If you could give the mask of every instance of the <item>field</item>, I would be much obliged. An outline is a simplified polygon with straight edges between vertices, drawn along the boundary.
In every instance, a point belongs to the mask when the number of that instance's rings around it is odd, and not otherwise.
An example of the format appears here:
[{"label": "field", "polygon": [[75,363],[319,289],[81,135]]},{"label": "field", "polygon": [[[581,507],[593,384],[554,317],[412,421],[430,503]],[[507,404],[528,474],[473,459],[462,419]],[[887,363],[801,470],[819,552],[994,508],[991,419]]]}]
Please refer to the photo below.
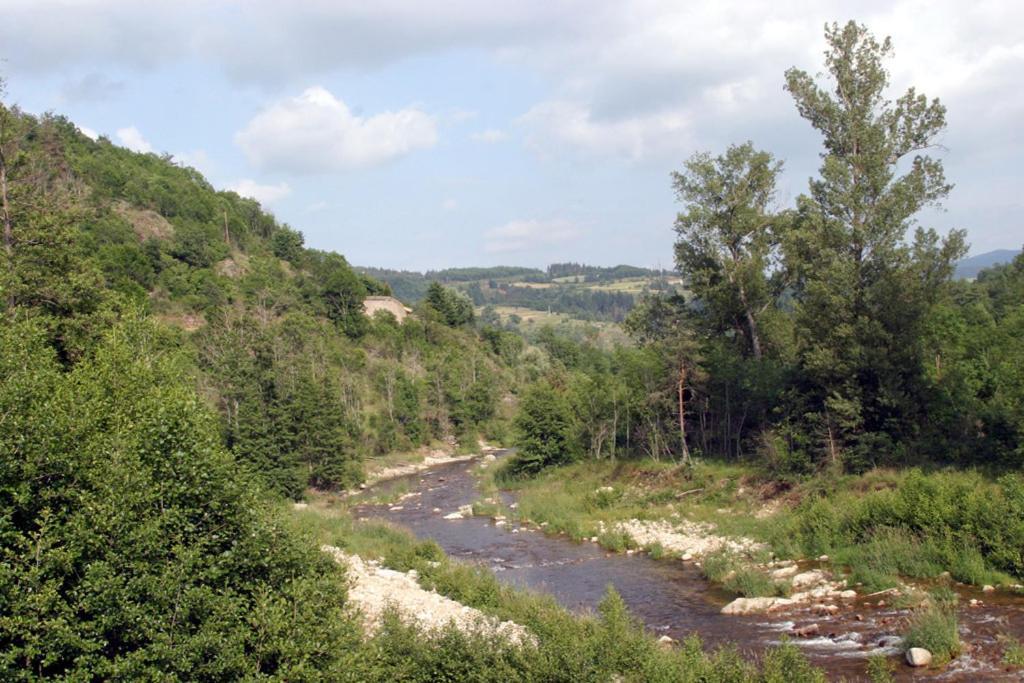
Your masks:
[{"label": "field", "polygon": [[[593,340],[604,348],[609,348],[617,344],[629,344],[629,338],[616,323],[597,321],[584,321],[567,314],[547,311],[539,311],[519,306],[491,306],[498,315],[502,324],[513,324],[528,337],[532,336],[545,326],[551,326],[574,337],[579,336]],[[475,310],[479,316],[483,308],[479,307]]]}]

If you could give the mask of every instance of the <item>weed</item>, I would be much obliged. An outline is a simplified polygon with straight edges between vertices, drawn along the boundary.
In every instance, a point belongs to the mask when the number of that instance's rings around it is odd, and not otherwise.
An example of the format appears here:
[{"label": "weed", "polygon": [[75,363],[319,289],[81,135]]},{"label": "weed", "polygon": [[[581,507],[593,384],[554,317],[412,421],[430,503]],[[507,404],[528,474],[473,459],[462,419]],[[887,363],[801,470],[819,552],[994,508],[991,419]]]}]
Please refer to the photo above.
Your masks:
[{"label": "weed", "polygon": [[895,667],[893,662],[887,657],[883,655],[874,655],[868,658],[867,671],[868,679],[873,683],[891,683],[895,680],[893,674]]},{"label": "weed", "polygon": [[1004,635],[999,638],[1004,648],[1002,660],[1005,665],[1015,668],[1024,668],[1024,643],[1012,636]]},{"label": "weed", "polygon": [[948,604],[933,602],[914,614],[902,641],[906,649],[917,647],[929,650],[940,665],[958,655],[961,651],[956,614],[954,609]]}]

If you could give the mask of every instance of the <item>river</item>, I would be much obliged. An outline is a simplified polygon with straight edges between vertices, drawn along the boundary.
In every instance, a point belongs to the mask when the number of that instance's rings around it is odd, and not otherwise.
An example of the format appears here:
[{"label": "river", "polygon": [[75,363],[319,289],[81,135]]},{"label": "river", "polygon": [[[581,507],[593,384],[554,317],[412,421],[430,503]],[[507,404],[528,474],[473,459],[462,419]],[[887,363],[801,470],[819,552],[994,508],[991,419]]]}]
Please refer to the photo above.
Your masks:
[{"label": "river", "polygon": [[[415,494],[394,505],[359,505],[354,511],[359,516],[386,520],[407,528],[419,538],[435,540],[451,557],[486,565],[503,581],[528,589],[550,593],[565,607],[578,611],[595,609],[609,584],[613,585],[636,616],[653,632],[681,640],[696,631],[708,647],[733,643],[746,655],[755,656],[797,629],[818,623],[821,635],[809,638],[791,637],[815,663],[836,679],[863,680],[868,655],[883,653],[897,661],[897,680],[971,681],[1021,681],[1024,676],[1003,667],[997,637],[1002,634],[1024,637],[1024,599],[1001,593],[988,595],[966,587],[961,587],[960,633],[967,650],[943,671],[914,670],[903,664],[896,645],[907,614],[862,598],[836,615],[823,616],[805,608],[767,616],[729,616],[719,613],[731,596],[710,585],[692,564],[676,560],[655,560],[642,553],[630,555],[609,552],[592,543],[577,543],[565,537],[547,535],[529,527],[499,526],[486,517],[448,520],[443,516],[478,498],[471,462],[455,462],[375,485],[366,493],[382,493],[400,486]],[[983,600],[984,607],[968,607],[971,598]]]}]

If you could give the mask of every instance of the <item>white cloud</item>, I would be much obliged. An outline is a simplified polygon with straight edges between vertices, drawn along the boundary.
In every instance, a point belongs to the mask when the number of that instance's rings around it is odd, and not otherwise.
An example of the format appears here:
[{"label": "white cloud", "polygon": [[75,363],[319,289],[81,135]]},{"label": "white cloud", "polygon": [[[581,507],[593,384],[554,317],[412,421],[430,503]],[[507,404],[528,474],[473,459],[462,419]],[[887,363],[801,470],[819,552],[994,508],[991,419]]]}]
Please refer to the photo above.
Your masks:
[{"label": "white cloud", "polygon": [[261,184],[251,179],[241,179],[230,185],[228,189],[232,190],[242,196],[251,198],[256,200],[262,204],[271,204],[290,195],[292,190],[288,184],[284,182],[276,184]]},{"label": "white cloud", "polygon": [[578,102],[562,101],[550,101],[534,106],[517,121],[529,130],[527,142],[544,158],[567,146],[598,154],[623,157],[635,162],[653,155],[661,156],[689,148],[692,144],[690,132],[691,120],[686,111],[670,111],[610,120],[596,119],[588,107]]},{"label": "white cloud", "polygon": [[93,141],[98,141],[99,135],[94,129],[84,126],[79,125],[78,129],[81,133]]},{"label": "white cloud", "polygon": [[442,202],[441,207],[443,210],[448,212],[456,210],[458,207],[458,203],[455,199],[451,198],[447,198]]},{"label": "white cloud", "polygon": [[116,131],[116,136],[122,145],[132,151],[142,153],[151,153],[154,151],[152,146],[134,125],[129,127],[121,128]]},{"label": "white cloud", "polygon": [[515,220],[489,230],[485,234],[484,250],[488,253],[501,253],[518,252],[541,246],[546,246],[570,241],[582,235],[582,229],[576,224],[570,221],[557,219],[553,220]]},{"label": "white cloud", "polygon": [[498,129],[488,129],[471,134],[471,139],[478,142],[487,143],[496,143],[504,140],[508,137],[505,131]]},{"label": "white cloud", "polygon": [[298,96],[275,103],[257,115],[235,136],[235,140],[251,162],[259,168],[302,173],[335,171],[377,165],[435,145],[437,140],[436,121],[430,116],[416,108],[389,111],[366,117],[355,116],[346,104],[321,87],[311,87]]}]

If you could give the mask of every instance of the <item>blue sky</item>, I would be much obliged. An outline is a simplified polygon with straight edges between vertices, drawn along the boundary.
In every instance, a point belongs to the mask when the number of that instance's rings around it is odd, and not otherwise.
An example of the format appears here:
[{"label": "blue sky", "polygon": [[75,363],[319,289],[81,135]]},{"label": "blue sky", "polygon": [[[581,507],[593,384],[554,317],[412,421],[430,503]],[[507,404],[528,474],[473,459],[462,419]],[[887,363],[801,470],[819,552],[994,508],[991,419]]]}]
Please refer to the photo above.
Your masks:
[{"label": "blue sky", "polygon": [[280,218],[305,233],[308,245],[339,251],[358,264],[413,269],[500,264],[544,265],[560,260],[671,266],[675,203],[668,176],[692,153],[750,139],[787,162],[778,203],[789,206],[818,166],[819,141],[782,90],[783,71],[791,66],[821,71],[824,22],[854,18],[894,40],[893,96],[912,84],[949,106],[948,127],[940,154],[955,188],[942,210],[928,211],[921,223],[941,229],[966,228],[974,253],[1024,244],[1021,159],[1024,155],[1024,4],[1017,2],[720,2],[557,0],[410,2],[248,1],[0,0],[0,72],[8,81],[9,99],[31,112],[63,112],[83,128],[135,149],[167,152],[202,171],[217,186],[257,197]]}]

